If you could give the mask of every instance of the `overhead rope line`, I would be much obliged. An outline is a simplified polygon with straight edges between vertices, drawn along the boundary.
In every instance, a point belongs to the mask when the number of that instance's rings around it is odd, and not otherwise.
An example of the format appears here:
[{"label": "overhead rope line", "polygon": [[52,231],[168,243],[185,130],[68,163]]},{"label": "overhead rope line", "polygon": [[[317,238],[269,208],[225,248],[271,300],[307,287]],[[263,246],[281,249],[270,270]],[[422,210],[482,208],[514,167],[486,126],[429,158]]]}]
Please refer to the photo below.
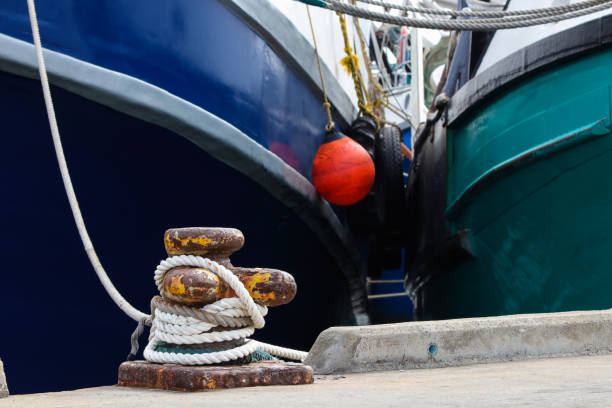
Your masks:
[{"label": "overhead rope line", "polygon": [[496,30],[518,28],[557,22],[590,14],[612,8],[612,0],[587,0],[596,2],[596,5],[570,12],[542,17],[538,14],[516,17],[462,20],[445,19],[435,18],[430,19],[401,16],[380,12],[372,11],[336,0],[296,0],[313,4],[320,7],[351,16],[396,25],[404,25],[409,27],[446,30],[473,31],[492,31]]},{"label": "overhead rope line", "polygon": [[439,8],[438,9],[423,7],[416,7],[392,3],[380,0],[356,0],[357,2],[409,12],[420,14],[437,15],[445,15],[451,17],[465,17],[469,18],[476,17],[504,17],[530,15],[542,16],[549,16],[563,14],[574,11],[580,10],[604,3],[606,0],[588,0],[572,4],[542,8],[518,10],[473,10],[458,10]]}]

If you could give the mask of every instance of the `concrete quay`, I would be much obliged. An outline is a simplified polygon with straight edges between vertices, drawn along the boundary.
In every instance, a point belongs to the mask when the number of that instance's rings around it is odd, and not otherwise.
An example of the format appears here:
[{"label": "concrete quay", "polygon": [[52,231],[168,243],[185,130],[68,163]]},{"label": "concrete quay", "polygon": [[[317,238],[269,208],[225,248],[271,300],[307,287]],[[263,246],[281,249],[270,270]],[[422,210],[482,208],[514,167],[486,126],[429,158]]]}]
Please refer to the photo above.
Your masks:
[{"label": "concrete quay", "polygon": [[196,393],[185,393],[110,386],[55,393],[24,395],[14,395],[0,400],[0,408],[89,408],[93,407],[150,408],[225,407],[234,408],[281,408],[402,407],[420,408],[439,407],[555,407],[612,407],[612,355],[581,357],[558,358],[420,370],[388,371],[354,374],[316,376],[314,384],[310,385],[244,388]]},{"label": "concrete quay", "polygon": [[[606,310],[419,322],[355,327],[332,327],[320,334],[305,362],[315,369],[315,383],[311,385],[241,388],[194,393],[186,393],[114,386],[109,386],[54,393],[9,396],[0,400],[0,407],[39,408],[115,407],[136,408],[216,406],[221,407],[297,407],[431,407],[510,407],[519,406],[548,407],[612,407],[612,311]],[[0,375],[0,394],[3,389]]]},{"label": "concrete quay", "polygon": [[612,311],[607,310],[543,314],[521,315],[434,321],[413,322],[368,326],[344,327],[333,327],[321,332],[304,363],[313,367],[315,373],[321,374],[443,367],[554,357],[607,354],[612,353]]}]

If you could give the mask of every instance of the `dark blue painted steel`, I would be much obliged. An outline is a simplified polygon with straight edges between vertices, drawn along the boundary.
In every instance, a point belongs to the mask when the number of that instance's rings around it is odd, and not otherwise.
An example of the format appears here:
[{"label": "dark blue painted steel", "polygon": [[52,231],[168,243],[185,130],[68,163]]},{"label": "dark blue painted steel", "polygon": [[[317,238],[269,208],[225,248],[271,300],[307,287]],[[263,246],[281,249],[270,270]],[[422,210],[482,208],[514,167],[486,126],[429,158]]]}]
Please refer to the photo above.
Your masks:
[{"label": "dark blue painted steel", "polygon": [[[215,0],[157,0],[153,2],[142,0],[56,0],[37,3],[43,43],[45,47],[103,67],[118,71],[144,80],[198,105],[227,121],[275,153],[305,176],[309,177],[312,160],[324,134],[325,115],[320,101],[265,42],[239,19]],[[0,32],[27,41],[32,42],[25,0],[3,0],[0,4]]]},{"label": "dark blue painted steel", "polygon": [[[296,277],[299,289],[295,301],[286,306],[271,309],[266,328],[256,333],[256,338],[306,350],[321,330],[347,320],[351,313],[348,291],[333,260],[310,229],[280,202],[247,177],[213,158],[178,135],[54,88],[57,113],[69,165],[84,217],[101,260],[120,292],[139,309],[148,311],[150,298],[156,293],[152,278],[154,268],[164,256],[162,234],[170,226],[233,226],[245,231],[246,245],[233,258],[235,265],[275,267],[289,271]],[[65,197],[52,145],[39,82],[0,73],[0,117],[3,145],[0,163],[0,228],[2,235],[3,262],[0,303],[0,355],[3,359],[11,393],[24,393],[60,390],[115,383],[117,366],[129,352],[129,337],[135,326],[107,297],[85,255]]]},{"label": "dark blue painted steel", "polygon": [[[402,142],[410,149],[412,149],[412,134],[411,129],[412,128],[408,127],[403,130],[402,135]],[[406,158],[405,157],[402,163],[402,168],[405,175],[407,175],[408,174],[410,169],[411,161]]]},{"label": "dark blue painted steel", "polygon": [[[414,319],[413,312],[414,306],[411,300],[408,296],[401,296],[397,297],[373,299],[370,302],[369,312],[373,323],[386,323],[410,321]],[[369,290],[369,294],[373,295],[380,294],[401,293],[405,291],[403,283],[386,283],[384,284],[371,284]],[[402,263],[400,268],[392,270],[384,270],[379,277],[375,278],[377,280],[404,280],[404,268],[405,262],[404,251],[402,251]]]}]

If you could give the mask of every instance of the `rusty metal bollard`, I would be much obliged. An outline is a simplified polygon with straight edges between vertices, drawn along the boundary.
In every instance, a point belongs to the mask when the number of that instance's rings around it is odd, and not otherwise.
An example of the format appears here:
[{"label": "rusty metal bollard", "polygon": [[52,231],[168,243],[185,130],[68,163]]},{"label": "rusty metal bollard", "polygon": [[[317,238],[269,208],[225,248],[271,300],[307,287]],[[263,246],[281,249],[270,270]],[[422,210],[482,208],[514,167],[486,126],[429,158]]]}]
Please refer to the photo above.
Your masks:
[{"label": "rusty metal bollard", "polygon": [[[219,365],[185,366],[174,364],[161,364],[144,361],[123,362],[119,368],[119,385],[182,391],[193,391],[261,385],[309,384],[313,382],[313,372],[311,368],[302,364],[273,360],[243,364],[239,361]],[[289,303],[296,295],[297,288],[294,278],[288,273],[275,269],[234,267],[229,260],[230,256],[244,245],[244,236],[239,230],[230,228],[196,228],[168,229],[164,235],[164,245],[168,256],[193,255],[205,257],[215,261],[231,271],[242,283],[253,300],[260,305],[272,307]],[[224,298],[237,296],[233,290],[213,272],[201,267],[180,266],[168,270],[163,277],[162,296],[154,298],[153,303],[161,302],[198,308]],[[245,343],[244,339],[212,343],[188,344],[165,344],[166,348],[172,350],[176,348],[204,352],[232,349]],[[217,326],[210,331],[223,331],[223,327]]]},{"label": "rusty metal bollard", "polygon": [[[244,237],[239,230],[228,228],[183,228],[167,230],[164,236],[164,245],[169,256],[178,255],[195,255],[207,257],[223,265],[234,273],[244,285],[256,303],[267,306],[277,306],[289,303],[295,296],[297,288],[293,277],[286,272],[274,269],[262,268],[248,268],[234,267],[231,263],[229,257],[244,245]],[[167,272],[164,281],[165,298],[182,304],[193,306],[201,306],[223,298],[234,297],[235,293],[213,273],[203,268],[189,267],[176,267]]]}]

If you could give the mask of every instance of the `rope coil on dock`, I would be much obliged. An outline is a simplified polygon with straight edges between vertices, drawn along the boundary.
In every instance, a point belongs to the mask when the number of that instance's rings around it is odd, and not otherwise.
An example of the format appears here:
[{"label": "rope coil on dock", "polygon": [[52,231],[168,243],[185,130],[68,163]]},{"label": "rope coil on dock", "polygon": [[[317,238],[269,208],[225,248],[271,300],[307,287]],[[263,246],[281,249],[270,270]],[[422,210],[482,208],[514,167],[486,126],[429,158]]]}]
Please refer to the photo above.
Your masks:
[{"label": "rope coil on dock", "polygon": [[[306,358],[307,353],[291,349],[279,347],[247,339],[258,328],[264,327],[267,307],[256,304],[240,280],[229,270],[222,265],[210,259],[192,255],[180,255],[167,258],[158,265],[154,275],[155,282],[162,296],[164,295],[164,276],[172,268],[183,266],[206,268],[228,284],[238,297],[225,298],[201,307],[191,307],[172,303],[160,297],[154,297],[151,303],[152,321],[149,342],[144,351],[144,356],[147,361],[162,363],[174,363],[188,365],[217,364],[246,357],[258,350],[278,357],[301,361]],[[195,353],[191,350],[184,350],[187,352],[159,351],[167,344],[178,345],[196,345],[226,342],[244,339],[244,344],[224,350]],[[211,331],[221,327],[222,331]]]}]

